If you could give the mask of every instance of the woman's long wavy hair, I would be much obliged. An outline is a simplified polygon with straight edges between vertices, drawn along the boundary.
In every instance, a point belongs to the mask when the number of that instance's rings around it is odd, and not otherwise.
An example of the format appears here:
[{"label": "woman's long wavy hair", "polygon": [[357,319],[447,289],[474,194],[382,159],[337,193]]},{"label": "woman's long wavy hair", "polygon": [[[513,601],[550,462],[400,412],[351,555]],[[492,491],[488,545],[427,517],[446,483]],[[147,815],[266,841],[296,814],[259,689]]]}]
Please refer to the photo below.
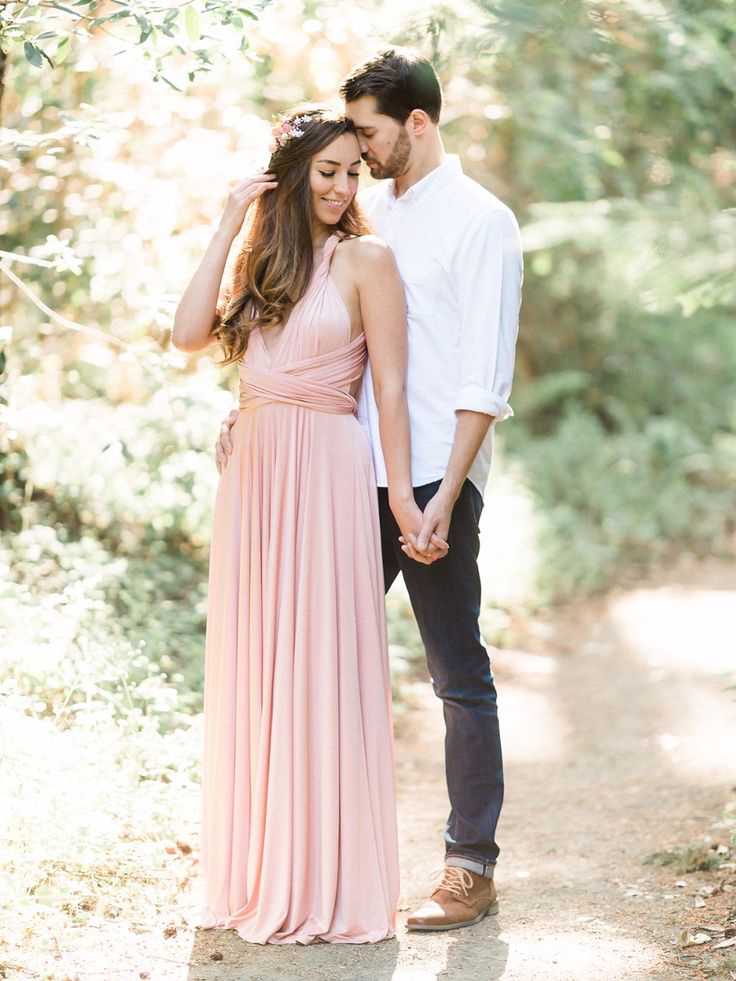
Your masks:
[{"label": "woman's long wavy hair", "polygon": [[[303,135],[290,137],[273,151],[267,171],[275,175],[279,187],[263,194],[252,207],[242,248],[235,262],[225,308],[212,329],[224,352],[222,366],[240,360],[246,351],[250,333],[255,329],[285,324],[294,305],[305,293],[313,274],[312,216],[310,180],[310,161],[316,153],[345,133],[355,132],[352,122],[327,107],[309,105],[299,107],[286,114],[283,121],[294,126],[296,117],[301,117],[298,127]],[[370,230],[354,198],[333,229],[348,235],[362,235]]]}]

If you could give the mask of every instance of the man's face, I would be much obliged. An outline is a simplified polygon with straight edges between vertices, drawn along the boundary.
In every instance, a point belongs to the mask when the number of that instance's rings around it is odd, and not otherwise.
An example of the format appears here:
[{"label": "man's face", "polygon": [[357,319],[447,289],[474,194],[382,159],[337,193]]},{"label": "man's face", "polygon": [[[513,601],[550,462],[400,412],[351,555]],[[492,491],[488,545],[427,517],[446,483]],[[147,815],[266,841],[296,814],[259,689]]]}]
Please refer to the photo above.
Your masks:
[{"label": "man's face", "polygon": [[353,122],[356,128],[361,154],[367,165],[373,178],[378,179],[395,178],[403,174],[407,170],[411,156],[412,146],[406,127],[393,118],[377,112],[376,97],[367,95],[346,104],[346,114]]}]

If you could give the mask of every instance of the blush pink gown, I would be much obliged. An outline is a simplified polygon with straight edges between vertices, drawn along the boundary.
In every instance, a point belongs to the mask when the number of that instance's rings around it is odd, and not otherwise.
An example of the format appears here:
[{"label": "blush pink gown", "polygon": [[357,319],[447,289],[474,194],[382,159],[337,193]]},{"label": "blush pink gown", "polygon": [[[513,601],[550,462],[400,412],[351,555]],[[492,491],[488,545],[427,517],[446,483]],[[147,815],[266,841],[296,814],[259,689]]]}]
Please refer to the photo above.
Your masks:
[{"label": "blush pink gown", "polygon": [[257,943],[372,942],[393,936],[399,887],[390,687],[375,481],[368,442],[354,414],[355,401],[348,390],[362,375],[367,351],[363,334],[350,343],[350,318],[328,269],[339,238],[333,234],[326,243],[321,263],[270,356],[259,330],[253,333],[241,366],[240,414],[232,432],[234,449],[218,485],[211,552],[206,652],[202,854],[207,904],[196,921],[203,927],[234,928],[246,940]]}]

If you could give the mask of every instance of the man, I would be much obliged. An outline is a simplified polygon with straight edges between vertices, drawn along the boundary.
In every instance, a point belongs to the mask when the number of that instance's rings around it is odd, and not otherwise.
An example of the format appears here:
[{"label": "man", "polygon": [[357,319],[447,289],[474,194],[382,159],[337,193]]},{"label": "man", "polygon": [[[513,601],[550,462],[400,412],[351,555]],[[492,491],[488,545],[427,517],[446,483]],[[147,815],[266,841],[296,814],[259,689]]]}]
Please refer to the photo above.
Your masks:
[{"label": "man", "polygon": [[[445,154],[438,127],[442,101],[440,86],[431,64],[413,51],[391,47],[355,68],[341,87],[348,114],[355,124],[363,158],[378,183],[361,193],[360,202],[376,232],[393,250],[406,290],[409,339],[407,389],[412,441],[412,475],[415,497],[425,517],[418,537],[404,543],[389,507],[376,410],[369,377],[363,384],[359,415],[371,442],[378,484],[385,589],[402,572],[423,641],[434,690],[443,703],[446,732],[446,777],[451,808],[445,832],[445,865],[439,885],[427,902],[407,918],[409,930],[448,930],[473,924],[498,910],[493,873],[498,854],[495,833],[503,797],[503,773],[494,681],[478,624],[481,587],[477,563],[482,495],[490,467],[493,425],[513,414],[506,400],[511,390],[523,263],[517,223],[507,206],[463,174],[458,158]],[[223,427],[218,457],[228,448],[230,419]]]}]

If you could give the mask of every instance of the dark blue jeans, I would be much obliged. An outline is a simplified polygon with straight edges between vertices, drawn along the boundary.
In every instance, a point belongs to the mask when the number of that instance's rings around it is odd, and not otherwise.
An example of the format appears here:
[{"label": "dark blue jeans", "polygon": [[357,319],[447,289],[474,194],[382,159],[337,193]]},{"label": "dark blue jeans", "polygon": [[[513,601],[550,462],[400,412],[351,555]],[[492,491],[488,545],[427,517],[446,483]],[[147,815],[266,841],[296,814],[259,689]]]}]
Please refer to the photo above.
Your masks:
[{"label": "dark blue jeans", "polygon": [[[410,559],[402,552],[398,538],[400,531],[389,508],[387,489],[379,488],[379,511],[381,526],[383,566],[386,590],[402,572],[424,645],[435,694],[442,700],[446,730],[445,751],[446,778],[451,808],[445,832],[446,864],[463,866],[484,874],[491,874],[499,853],[494,837],[503,799],[503,771],[497,709],[497,699],[488,653],[481,638],[479,624],[481,588],[477,559],[479,551],[479,521],[483,505],[482,495],[467,479],[452,512],[448,555],[428,566]],[[421,510],[438,490],[440,480],[414,489],[414,496]]]}]

